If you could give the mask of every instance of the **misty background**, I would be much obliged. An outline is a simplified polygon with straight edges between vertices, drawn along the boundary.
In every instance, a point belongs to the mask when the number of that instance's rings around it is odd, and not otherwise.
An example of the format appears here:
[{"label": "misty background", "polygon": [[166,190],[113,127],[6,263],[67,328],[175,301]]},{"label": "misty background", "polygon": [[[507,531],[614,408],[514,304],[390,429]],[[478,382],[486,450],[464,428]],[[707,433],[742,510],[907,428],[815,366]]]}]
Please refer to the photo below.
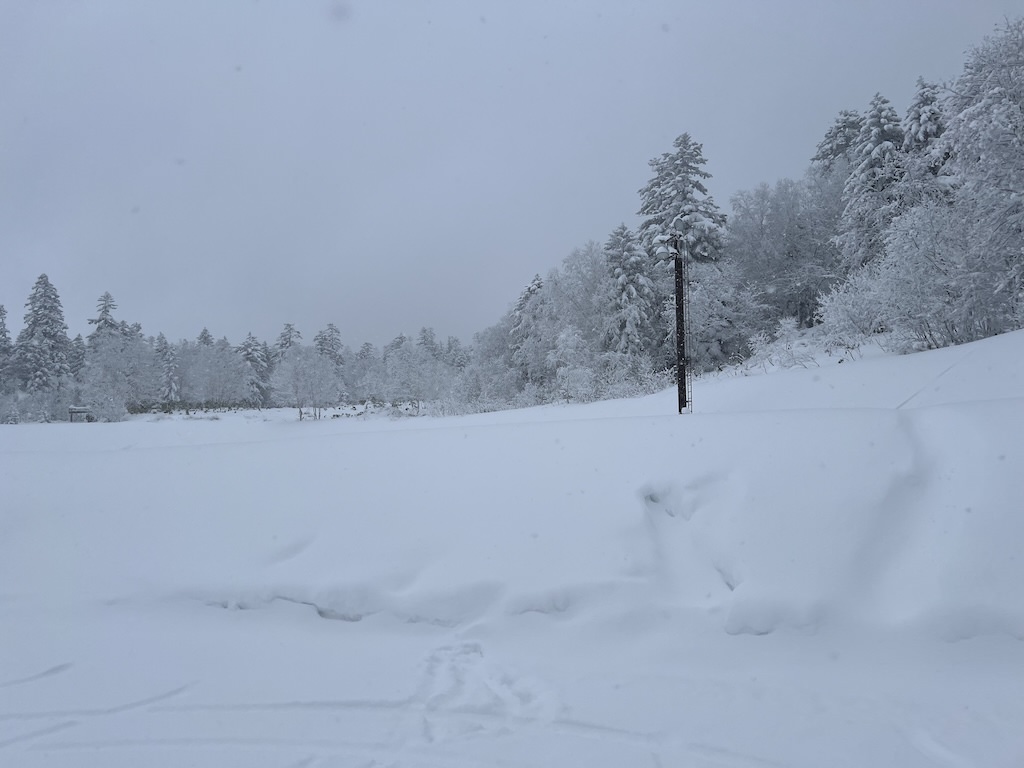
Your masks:
[{"label": "misty background", "polygon": [[903,113],[920,75],[942,82],[958,75],[966,52],[1005,18],[1024,11],[1020,0],[822,2],[739,0],[727,3],[574,1],[505,3],[483,0],[337,1],[193,0],[159,3],[2,0],[0,6],[0,256],[3,266],[0,297],[16,333],[32,283],[44,271],[60,292],[71,336],[86,332],[100,293],[112,292],[121,317],[173,339],[194,338],[205,324],[215,336],[272,338],[289,321],[308,337],[328,323],[338,324],[345,344],[379,343],[426,325],[467,340],[506,311],[535,273],[544,273],[589,239],[603,242],[620,221],[635,226],[639,190],[651,176],[647,160],[671,149],[672,139],[685,130],[704,145],[711,194],[726,211],[733,192],[785,176],[799,177],[839,109],[863,110],[879,90]]}]

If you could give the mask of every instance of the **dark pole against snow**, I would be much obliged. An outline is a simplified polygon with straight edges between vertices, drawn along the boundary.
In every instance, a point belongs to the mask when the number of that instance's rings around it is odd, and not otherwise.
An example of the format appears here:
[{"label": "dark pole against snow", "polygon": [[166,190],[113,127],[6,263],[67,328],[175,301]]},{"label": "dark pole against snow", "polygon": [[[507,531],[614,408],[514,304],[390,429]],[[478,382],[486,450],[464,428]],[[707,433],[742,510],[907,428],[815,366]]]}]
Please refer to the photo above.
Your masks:
[{"label": "dark pole against snow", "polygon": [[687,289],[684,266],[685,255],[683,238],[678,234],[671,236],[670,243],[674,253],[675,277],[676,329],[676,351],[677,373],[678,411],[681,415],[689,404],[687,388],[687,363],[685,342],[687,329],[686,324],[686,293]]}]

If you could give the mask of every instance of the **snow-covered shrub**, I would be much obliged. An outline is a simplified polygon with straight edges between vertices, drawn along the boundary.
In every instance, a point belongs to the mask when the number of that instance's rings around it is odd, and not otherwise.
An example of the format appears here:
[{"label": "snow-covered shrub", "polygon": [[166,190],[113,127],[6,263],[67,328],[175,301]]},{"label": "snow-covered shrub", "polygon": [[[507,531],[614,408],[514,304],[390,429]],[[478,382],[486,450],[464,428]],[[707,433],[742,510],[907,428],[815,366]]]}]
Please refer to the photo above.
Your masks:
[{"label": "snow-covered shrub", "polygon": [[857,270],[844,282],[837,285],[820,299],[818,318],[822,325],[823,338],[826,350],[855,350],[868,341],[872,335],[884,330],[882,323],[884,299],[877,290],[879,286],[875,276],[879,266],[877,262]]},{"label": "snow-covered shrub", "polygon": [[777,368],[808,367],[815,364],[812,345],[806,341],[806,337],[812,334],[817,335],[817,331],[802,331],[798,326],[798,320],[794,317],[787,317],[779,320],[773,333],[763,330],[757,332],[749,340],[752,355],[744,362],[744,367]]}]

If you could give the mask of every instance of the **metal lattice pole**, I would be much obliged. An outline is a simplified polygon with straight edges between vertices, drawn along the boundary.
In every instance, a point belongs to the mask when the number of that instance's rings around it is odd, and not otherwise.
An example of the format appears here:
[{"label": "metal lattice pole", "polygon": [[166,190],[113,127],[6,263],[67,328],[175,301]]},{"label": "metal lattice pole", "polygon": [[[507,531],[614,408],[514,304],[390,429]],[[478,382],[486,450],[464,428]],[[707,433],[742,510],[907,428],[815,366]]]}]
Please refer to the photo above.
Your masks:
[{"label": "metal lattice pole", "polygon": [[676,345],[678,412],[681,414],[692,406],[691,384],[692,380],[687,357],[686,339],[689,328],[689,296],[688,261],[683,238],[677,234],[670,241],[674,252],[675,274],[676,322]]}]

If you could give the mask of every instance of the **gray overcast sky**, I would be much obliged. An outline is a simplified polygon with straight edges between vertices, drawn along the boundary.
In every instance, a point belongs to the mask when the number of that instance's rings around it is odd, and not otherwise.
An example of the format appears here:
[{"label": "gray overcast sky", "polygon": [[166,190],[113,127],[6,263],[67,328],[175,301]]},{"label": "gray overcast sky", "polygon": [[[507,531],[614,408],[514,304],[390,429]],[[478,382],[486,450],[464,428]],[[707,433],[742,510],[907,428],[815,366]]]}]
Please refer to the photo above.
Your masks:
[{"label": "gray overcast sky", "polygon": [[0,296],[13,334],[21,327],[25,301],[36,277],[46,271],[60,292],[71,333],[85,332],[99,294],[109,290],[121,306],[117,316],[174,339],[195,337],[203,325],[237,343],[249,331],[272,342],[285,322],[294,322],[308,340],[328,322],[337,323],[347,344],[380,343],[425,325],[465,339],[496,321],[536,272],[544,273],[589,239],[602,240],[622,220],[633,226],[649,159],[671,149],[672,139],[686,130],[705,146],[712,193],[723,208],[736,190],[802,174],[817,143],[840,109],[863,109],[878,90],[903,114],[919,75],[942,82],[959,74],[966,51],[1005,18],[1024,14],[1024,0],[639,0],[89,0],[0,0]]}]

